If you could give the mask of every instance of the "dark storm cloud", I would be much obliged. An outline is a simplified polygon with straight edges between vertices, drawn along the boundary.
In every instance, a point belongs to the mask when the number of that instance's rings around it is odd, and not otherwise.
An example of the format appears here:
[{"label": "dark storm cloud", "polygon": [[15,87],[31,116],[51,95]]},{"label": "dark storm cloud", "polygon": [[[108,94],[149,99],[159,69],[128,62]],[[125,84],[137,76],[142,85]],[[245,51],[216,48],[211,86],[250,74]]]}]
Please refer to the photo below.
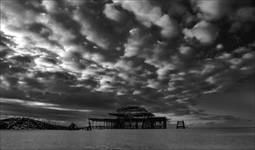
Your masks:
[{"label": "dark storm cloud", "polygon": [[240,1],[220,0],[211,1],[205,0],[192,0],[188,1],[180,0],[167,1],[143,0],[139,1],[127,0],[98,1],[88,0],[65,0],[61,1],[51,0],[20,1],[16,0],[1,1],[1,34],[0,57],[0,93],[2,98],[15,98],[25,101],[31,100],[41,102],[54,103],[60,107],[85,108],[106,111],[122,105],[137,104],[159,113],[171,114],[169,116],[194,116],[198,110],[194,106],[196,98],[203,95],[221,92],[240,80],[254,74],[255,44],[254,38],[255,32],[255,11],[254,2],[249,0]]}]

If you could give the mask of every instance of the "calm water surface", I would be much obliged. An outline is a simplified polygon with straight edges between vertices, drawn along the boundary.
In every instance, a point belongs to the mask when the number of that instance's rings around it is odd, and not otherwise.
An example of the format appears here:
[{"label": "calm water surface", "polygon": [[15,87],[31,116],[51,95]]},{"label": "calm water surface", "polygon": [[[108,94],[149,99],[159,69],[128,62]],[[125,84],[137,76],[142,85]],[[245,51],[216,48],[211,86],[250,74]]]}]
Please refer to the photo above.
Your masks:
[{"label": "calm water surface", "polygon": [[203,150],[255,150],[255,129],[188,129],[184,130],[168,129],[166,130],[113,130],[73,131],[38,130],[4,131],[0,131],[0,146],[1,150],[56,150],[60,149],[65,150],[151,150],[149,149],[156,150]]}]

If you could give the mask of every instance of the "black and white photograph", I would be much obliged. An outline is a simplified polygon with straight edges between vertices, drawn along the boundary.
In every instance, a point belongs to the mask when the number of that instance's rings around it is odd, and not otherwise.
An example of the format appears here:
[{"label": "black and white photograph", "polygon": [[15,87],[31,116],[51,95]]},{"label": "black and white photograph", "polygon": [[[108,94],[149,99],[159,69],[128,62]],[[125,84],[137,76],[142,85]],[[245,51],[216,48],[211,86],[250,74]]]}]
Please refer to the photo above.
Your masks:
[{"label": "black and white photograph", "polygon": [[0,150],[255,150],[255,0],[0,0]]}]

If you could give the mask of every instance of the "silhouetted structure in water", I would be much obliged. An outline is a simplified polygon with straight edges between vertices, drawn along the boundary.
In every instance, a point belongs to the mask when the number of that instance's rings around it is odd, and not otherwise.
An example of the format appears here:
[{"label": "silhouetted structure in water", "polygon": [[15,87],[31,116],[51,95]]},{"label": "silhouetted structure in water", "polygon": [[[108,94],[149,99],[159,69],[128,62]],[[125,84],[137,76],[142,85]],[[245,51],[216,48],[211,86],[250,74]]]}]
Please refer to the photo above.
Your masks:
[{"label": "silhouetted structure in water", "polygon": [[78,129],[78,126],[76,124],[72,123],[71,123],[68,128],[70,130],[74,130]]},{"label": "silhouetted structure in water", "polygon": [[88,125],[93,129],[97,128],[102,129],[166,129],[167,127],[167,118],[165,117],[157,117],[153,114],[152,113],[147,111],[145,108],[136,106],[126,106],[128,107],[123,107],[116,110],[116,112],[110,113],[108,114],[116,117],[114,118],[89,118],[89,123],[91,120],[91,125]]},{"label": "silhouetted structure in water", "polygon": [[185,124],[183,120],[181,121],[177,121],[176,128],[177,129],[185,129]]},{"label": "silhouetted structure in water", "polygon": [[92,131],[92,128],[90,120],[89,120],[88,124],[89,124],[86,128],[86,130],[90,131],[91,129]]}]

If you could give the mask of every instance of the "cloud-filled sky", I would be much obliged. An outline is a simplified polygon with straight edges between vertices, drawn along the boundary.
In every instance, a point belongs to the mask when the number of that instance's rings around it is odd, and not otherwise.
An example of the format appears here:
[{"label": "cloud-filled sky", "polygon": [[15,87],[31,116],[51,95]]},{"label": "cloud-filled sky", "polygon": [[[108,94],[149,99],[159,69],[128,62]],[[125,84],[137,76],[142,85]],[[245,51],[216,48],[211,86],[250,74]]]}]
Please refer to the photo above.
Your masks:
[{"label": "cloud-filled sky", "polygon": [[121,106],[132,105],[142,106],[159,115],[167,116],[173,122],[180,119],[185,120],[190,124],[203,124],[207,125],[224,124],[254,125],[255,93],[254,87],[255,63],[255,4],[253,0],[138,0],[32,0],[1,0],[1,12],[0,75],[0,108],[1,117],[16,116],[25,116],[58,121],[71,122],[86,122],[87,117],[96,116],[103,116]]}]

